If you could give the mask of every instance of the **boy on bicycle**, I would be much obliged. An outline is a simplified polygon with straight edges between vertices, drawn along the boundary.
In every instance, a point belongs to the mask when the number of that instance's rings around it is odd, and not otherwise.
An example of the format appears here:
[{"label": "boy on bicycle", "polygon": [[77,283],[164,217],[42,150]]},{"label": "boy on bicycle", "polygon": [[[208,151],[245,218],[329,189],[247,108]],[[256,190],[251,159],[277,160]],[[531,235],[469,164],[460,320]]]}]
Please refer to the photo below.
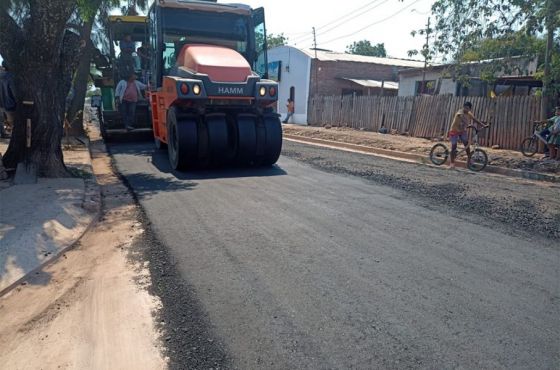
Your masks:
[{"label": "boy on bicycle", "polygon": [[475,118],[471,111],[472,111],[472,103],[466,101],[462,109],[458,110],[453,119],[450,130],[448,135],[451,142],[450,168],[455,168],[455,160],[457,152],[457,144],[460,139],[465,147],[467,155],[470,159],[471,153],[468,144],[468,137],[467,128],[471,127],[471,120],[484,127],[489,127],[487,125]]},{"label": "boy on bicycle", "polygon": [[555,160],[560,161],[560,106],[557,106],[555,110],[556,115],[548,120],[553,124],[549,127],[550,135],[548,139],[548,146],[550,153],[550,160]]},{"label": "boy on bicycle", "polygon": [[[545,120],[541,121],[535,121],[535,123],[544,124],[543,129],[538,133],[542,138],[548,142],[552,133],[551,131],[556,123],[560,120],[560,106],[555,107],[555,116]],[[554,155],[550,156],[550,144],[545,146],[543,160],[548,158],[555,159]]]}]

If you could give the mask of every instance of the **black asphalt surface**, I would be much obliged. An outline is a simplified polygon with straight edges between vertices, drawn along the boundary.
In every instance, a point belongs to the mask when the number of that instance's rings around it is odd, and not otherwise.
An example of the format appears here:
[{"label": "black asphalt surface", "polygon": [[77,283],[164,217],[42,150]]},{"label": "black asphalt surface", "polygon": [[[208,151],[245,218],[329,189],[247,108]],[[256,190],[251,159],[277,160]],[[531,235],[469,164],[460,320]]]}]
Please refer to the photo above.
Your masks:
[{"label": "black asphalt surface", "polygon": [[[559,209],[546,198],[560,195],[557,185],[542,186],[488,175],[437,169],[362,155],[285,142],[283,155],[276,167],[265,169],[235,169],[185,173],[171,172],[165,152],[155,152],[151,143],[110,145],[117,167],[138,198],[162,255],[151,253],[152,272],[165,269],[163,276],[173,275],[174,279],[155,277],[165,305],[175,302],[166,323],[168,333],[183,332],[183,336],[169,335],[172,363],[181,368],[181,357],[202,356],[199,346],[209,345],[209,361],[187,362],[189,368],[229,367],[244,369],[385,369],[420,368],[557,369],[560,365],[560,282]],[[185,302],[185,315],[177,302]]]}]

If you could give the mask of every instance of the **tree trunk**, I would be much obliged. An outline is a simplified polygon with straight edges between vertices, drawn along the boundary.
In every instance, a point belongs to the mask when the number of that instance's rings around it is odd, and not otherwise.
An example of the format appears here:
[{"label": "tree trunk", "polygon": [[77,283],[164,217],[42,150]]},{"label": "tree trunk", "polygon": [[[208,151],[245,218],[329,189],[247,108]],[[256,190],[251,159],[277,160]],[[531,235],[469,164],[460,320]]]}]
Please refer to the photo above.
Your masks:
[{"label": "tree trunk", "polygon": [[67,112],[67,118],[70,123],[70,131],[67,133],[71,136],[78,136],[84,134],[83,119],[83,112],[89,77],[91,61],[94,47],[91,41],[91,33],[94,20],[93,18],[92,20],[85,23],[82,29],[81,39],[85,41],[86,45],[80,56],[78,67],[75,73],[73,85],[74,95]]},{"label": "tree trunk", "polygon": [[[15,84],[17,89],[23,86],[33,86],[36,90],[26,96],[26,101],[34,103],[28,108],[22,104],[18,104],[13,132],[4,160],[5,166],[9,168],[15,168],[19,162],[26,161],[33,163],[37,167],[39,176],[50,177],[62,177],[68,174],[63,161],[63,156],[61,148],[61,141],[63,132],[62,119],[62,108],[64,104],[64,99],[60,93],[56,93],[48,83],[41,86],[36,81],[30,81],[33,77],[39,75],[41,71],[28,72],[30,77],[19,78],[20,82]],[[27,119],[31,120],[31,148],[26,148],[26,133]],[[26,68],[19,69],[25,72]]]},{"label": "tree trunk", "polygon": [[[5,10],[0,10],[0,44],[5,58],[14,75],[15,94],[18,102],[12,139],[4,158],[5,167],[14,168],[19,162],[29,161],[37,167],[39,176],[50,177],[60,177],[68,175],[63,159],[61,146],[65,101],[71,82],[71,73],[79,43],[76,35],[65,31],[67,21],[75,8],[75,0],[30,1],[28,15],[21,28]],[[31,147],[26,149],[26,121],[29,117],[31,121]],[[32,108],[25,108],[24,101],[34,102]]]},{"label": "tree trunk", "polygon": [[[35,62],[23,63],[14,69],[15,75],[15,88],[17,92],[18,101],[13,136],[5,156],[5,165],[10,168],[14,168],[19,162],[28,161],[34,164],[38,170],[38,175],[46,177],[62,177],[68,175],[63,159],[61,144],[63,133],[63,124],[65,101],[70,87],[72,63],[64,50],[54,63],[43,62],[44,64]],[[31,120],[31,147],[26,149],[26,129],[27,119]],[[41,50],[41,39],[27,39],[30,50]],[[63,42],[70,51],[76,47],[69,46],[69,42]],[[24,104],[32,101],[32,106]],[[77,47],[77,41],[73,44]],[[29,56],[24,60],[30,60]]]}]

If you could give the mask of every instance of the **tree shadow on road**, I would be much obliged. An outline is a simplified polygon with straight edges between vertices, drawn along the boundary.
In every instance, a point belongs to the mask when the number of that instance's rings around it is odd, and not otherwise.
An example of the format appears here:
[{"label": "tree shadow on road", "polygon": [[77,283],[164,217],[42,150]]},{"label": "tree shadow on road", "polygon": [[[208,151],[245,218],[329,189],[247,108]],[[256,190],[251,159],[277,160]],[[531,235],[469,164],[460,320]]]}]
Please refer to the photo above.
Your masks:
[{"label": "tree shadow on road", "polygon": [[119,143],[111,142],[107,145],[107,149],[111,155],[120,154],[130,154],[140,156],[150,156],[156,150],[151,142],[144,141],[134,142]]},{"label": "tree shadow on road", "polygon": [[163,192],[173,192],[191,190],[197,186],[196,182],[188,181],[180,181],[174,178],[166,177],[160,177],[145,173],[135,173],[123,175],[123,181],[133,190],[135,195],[140,198],[148,197]]},{"label": "tree shadow on road", "polygon": [[50,261],[75,242],[90,222],[92,215],[82,207],[83,190],[79,184],[81,180],[55,179],[40,179],[38,184],[13,186],[2,191],[0,195],[0,259],[0,291],[10,287],[24,277],[28,284],[37,285],[46,285],[50,280],[50,274],[42,270],[41,266]]},{"label": "tree shadow on road", "polygon": [[[170,165],[166,150],[158,150],[153,146],[151,142],[143,141],[132,143],[111,143],[108,148],[112,155],[131,155],[151,158],[151,163],[162,173],[170,174],[179,180],[204,180],[226,178],[261,177],[266,177],[287,175],[286,171],[277,165],[265,167],[251,167],[229,166],[221,168],[201,169],[196,169],[184,172],[173,170]],[[158,186],[160,190],[167,190],[164,184],[158,184],[158,179],[147,176],[146,179]],[[132,175],[126,175],[127,179]]]}]

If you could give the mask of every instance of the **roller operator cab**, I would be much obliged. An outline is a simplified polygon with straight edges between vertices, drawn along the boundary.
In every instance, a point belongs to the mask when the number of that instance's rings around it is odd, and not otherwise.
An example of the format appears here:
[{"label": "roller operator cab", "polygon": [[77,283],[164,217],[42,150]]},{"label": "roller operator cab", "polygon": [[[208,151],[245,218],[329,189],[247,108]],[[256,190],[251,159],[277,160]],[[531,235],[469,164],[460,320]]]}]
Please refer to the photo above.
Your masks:
[{"label": "roller operator cab", "polygon": [[273,110],[278,98],[278,84],[267,79],[266,36],[263,8],[252,9],[248,6],[237,4],[220,4],[210,1],[157,0],[149,11],[149,36],[154,58],[151,64],[150,82],[151,86],[150,99],[154,137],[158,148],[167,147],[170,162],[173,168],[180,170],[190,168],[227,165],[272,165],[279,159],[282,143],[282,131],[279,117]]}]

